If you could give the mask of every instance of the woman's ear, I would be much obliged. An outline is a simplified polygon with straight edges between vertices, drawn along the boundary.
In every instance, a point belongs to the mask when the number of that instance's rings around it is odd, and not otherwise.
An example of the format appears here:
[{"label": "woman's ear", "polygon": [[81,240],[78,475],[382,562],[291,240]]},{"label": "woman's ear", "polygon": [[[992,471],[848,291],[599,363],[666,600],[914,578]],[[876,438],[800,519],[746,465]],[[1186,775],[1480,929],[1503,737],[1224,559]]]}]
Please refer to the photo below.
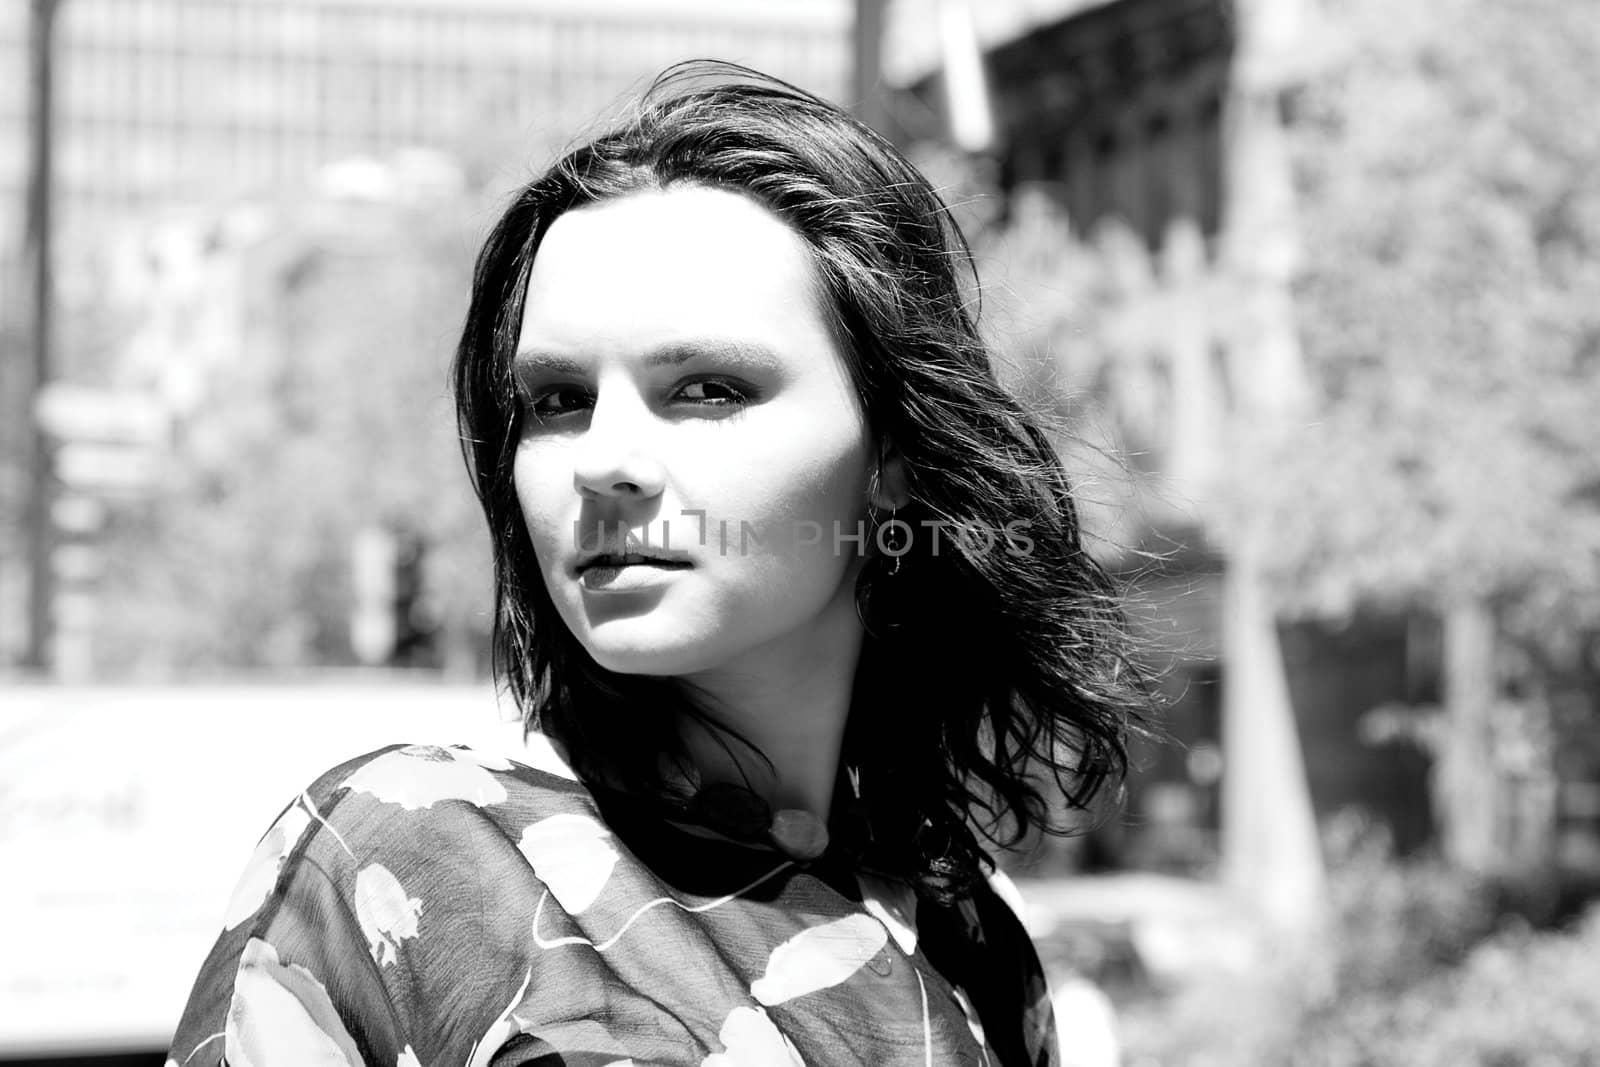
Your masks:
[{"label": "woman's ear", "polygon": [[871,506],[880,509],[894,509],[906,506],[910,499],[904,460],[899,451],[891,442],[886,442],[878,449],[878,461],[871,484]]}]

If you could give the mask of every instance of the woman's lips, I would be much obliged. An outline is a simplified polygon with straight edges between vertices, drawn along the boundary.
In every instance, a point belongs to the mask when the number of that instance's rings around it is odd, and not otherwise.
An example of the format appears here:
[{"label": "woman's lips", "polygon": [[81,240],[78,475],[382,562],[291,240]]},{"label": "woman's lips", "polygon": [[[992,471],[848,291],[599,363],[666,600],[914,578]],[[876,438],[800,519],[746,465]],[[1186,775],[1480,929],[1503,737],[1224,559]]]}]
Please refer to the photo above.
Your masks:
[{"label": "woman's lips", "polygon": [[643,559],[618,563],[602,562],[588,565],[579,574],[579,582],[587,589],[595,591],[619,591],[646,588],[663,583],[669,573],[689,569],[690,563],[655,559]]}]

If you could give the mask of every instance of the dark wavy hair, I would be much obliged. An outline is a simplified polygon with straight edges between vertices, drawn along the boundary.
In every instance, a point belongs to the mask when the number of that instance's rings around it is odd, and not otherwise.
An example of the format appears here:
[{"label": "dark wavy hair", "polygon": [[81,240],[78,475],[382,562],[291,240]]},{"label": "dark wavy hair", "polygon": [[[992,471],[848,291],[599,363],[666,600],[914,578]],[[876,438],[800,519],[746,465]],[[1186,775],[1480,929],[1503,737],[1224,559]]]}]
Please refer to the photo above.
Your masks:
[{"label": "dark wavy hair", "polygon": [[582,779],[632,782],[645,795],[667,797],[662,757],[686,764],[676,720],[681,713],[733,737],[671,679],[620,675],[600,668],[561,621],[541,578],[513,485],[513,464],[522,418],[512,372],[530,266],[553,219],[581,205],[681,184],[733,189],[754,197],[791,226],[809,245],[851,378],[875,441],[903,456],[910,502],[894,516],[912,526],[942,520],[950,531],[1024,530],[1028,551],[985,550],[984,537],[915,537],[896,570],[883,552],[868,553],[854,591],[866,634],[846,730],[844,760],[859,770],[866,830],[848,845],[862,864],[913,884],[925,896],[948,903],[994,866],[973,833],[979,808],[991,816],[981,833],[1006,849],[1038,830],[1061,836],[1039,782],[1048,778],[1079,811],[1123,781],[1131,735],[1144,729],[1149,688],[1131,658],[1118,594],[1106,572],[1085,552],[1069,481],[1045,428],[999,385],[964,294],[962,270],[973,270],[966,239],[929,182],[887,141],[840,109],[788,83],[730,64],[700,61],[670,68],[650,85],[624,120],[565,155],[517,193],[481,250],[453,373],[465,457],[493,540],[496,608],[493,642],[496,677],[513,693],[527,729],[558,740]]}]

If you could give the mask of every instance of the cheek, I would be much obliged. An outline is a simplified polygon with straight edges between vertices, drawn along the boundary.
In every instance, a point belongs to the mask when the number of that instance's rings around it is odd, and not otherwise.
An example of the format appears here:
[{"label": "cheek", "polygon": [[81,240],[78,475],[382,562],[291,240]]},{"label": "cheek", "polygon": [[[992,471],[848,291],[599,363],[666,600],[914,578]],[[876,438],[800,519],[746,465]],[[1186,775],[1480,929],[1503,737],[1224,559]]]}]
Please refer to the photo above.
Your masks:
[{"label": "cheek", "polygon": [[854,520],[866,514],[867,448],[864,433],[855,421],[840,416],[832,433],[795,434],[781,438],[785,445],[771,459],[772,469],[782,473],[774,480],[778,509],[795,518],[813,520],[828,526],[839,523],[853,526]]},{"label": "cheek", "polygon": [[852,539],[866,513],[865,449],[835,434],[826,437],[813,433],[807,438],[787,438],[783,447],[764,449],[758,460],[754,455],[739,484],[739,499],[728,502],[737,506],[739,515],[730,515],[730,529],[737,529],[740,518],[761,529],[764,537],[758,568],[767,577],[777,581],[780,574],[817,576],[822,571],[836,578],[857,551]]},{"label": "cheek", "polygon": [[537,464],[524,453],[519,453],[514,465],[513,482],[520,510],[536,555],[542,568],[554,565],[554,553],[568,523],[560,508],[561,498],[551,472],[553,464]]}]

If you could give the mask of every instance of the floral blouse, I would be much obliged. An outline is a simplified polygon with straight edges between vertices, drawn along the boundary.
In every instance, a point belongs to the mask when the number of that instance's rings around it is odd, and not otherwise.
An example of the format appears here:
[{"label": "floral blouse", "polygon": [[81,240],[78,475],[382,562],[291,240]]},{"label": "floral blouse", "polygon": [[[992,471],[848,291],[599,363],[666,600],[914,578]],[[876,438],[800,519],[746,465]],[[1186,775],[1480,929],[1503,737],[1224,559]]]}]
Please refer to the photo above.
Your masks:
[{"label": "floral blouse", "polygon": [[927,1064],[1054,1065],[1058,1054],[1049,998],[1037,955],[1013,912],[984,884],[957,908],[920,905],[908,888],[846,868],[829,853],[810,864],[609,811],[578,781],[462,746],[394,745],[346,762],[323,775],[288,805],[260,841],[227,906],[222,932],[204,963],[172,1043],[168,1065],[474,1067],[511,1065],[761,1067]]}]

